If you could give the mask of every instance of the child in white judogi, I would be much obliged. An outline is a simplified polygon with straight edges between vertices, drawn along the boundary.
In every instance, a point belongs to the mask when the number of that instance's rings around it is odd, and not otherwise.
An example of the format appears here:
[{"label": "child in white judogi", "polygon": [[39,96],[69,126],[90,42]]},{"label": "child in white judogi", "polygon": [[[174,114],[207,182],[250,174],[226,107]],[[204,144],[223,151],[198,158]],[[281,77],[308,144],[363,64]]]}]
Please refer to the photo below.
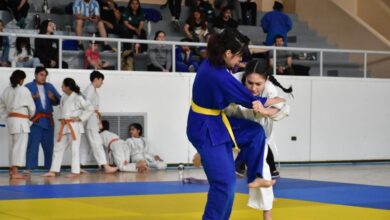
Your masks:
[{"label": "child in white judogi", "polygon": [[147,171],[148,167],[146,161],[141,159],[136,162],[129,163],[131,152],[130,146],[125,141],[120,139],[118,135],[113,133],[109,131],[109,122],[105,120],[102,120],[100,133],[103,143],[103,145],[112,156],[114,162],[120,171],[129,172],[137,172],[137,171],[141,173]]},{"label": "child in white judogi", "polygon": [[[117,171],[117,168],[109,166],[106,156],[101,138],[99,134],[99,126],[101,118],[101,115],[99,111],[99,95],[97,89],[101,87],[104,79],[104,75],[98,71],[93,71],[90,75],[91,84],[87,87],[83,93],[87,101],[91,103],[95,111],[87,121],[85,125],[86,131],[86,136],[93,153],[95,159],[98,165],[104,167],[105,173],[113,173]],[[82,162],[86,154],[81,154]]]},{"label": "child in white judogi", "polygon": [[[261,124],[265,131],[267,139],[266,142],[263,165],[263,178],[267,180],[272,180],[269,166],[266,161],[266,158],[268,153],[268,149],[267,145],[275,147],[272,133],[273,125],[273,121],[278,121],[289,115],[290,107],[285,103],[280,103],[271,107],[271,116],[267,117],[255,112],[251,109],[247,109],[241,106],[233,104],[226,109],[225,110],[226,114],[232,117],[244,118]],[[291,93],[293,89],[285,89],[273,76],[268,74],[266,62],[252,61],[247,64],[244,74],[235,74],[235,77],[239,79],[250,91],[254,96],[258,96],[270,98],[274,98],[278,96],[276,86],[280,87],[285,93]],[[267,188],[249,188],[249,195],[248,206],[252,208],[264,211],[263,216],[264,220],[271,220],[274,196],[272,186]]]},{"label": "child in white judogi", "polygon": [[0,114],[1,118],[7,118],[7,124],[9,135],[9,157],[10,169],[9,174],[11,179],[21,179],[25,178],[18,172],[18,167],[24,167],[26,162],[26,154],[28,141],[28,137],[31,123],[29,119],[35,115],[35,104],[28,89],[26,87],[22,86],[26,77],[26,73],[20,70],[15,70],[10,77],[10,81],[11,85],[4,90],[0,99]]},{"label": "child in white judogi", "polygon": [[72,152],[71,173],[68,177],[73,177],[80,174],[80,157],[79,152],[81,136],[84,131],[83,123],[89,118],[94,111],[94,109],[92,105],[84,99],[80,92],[80,89],[72,78],[65,78],[62,85],[62,89],[65,94],[62,96],[59,108],[61,125],[57,141],[54,147],[53,154],[52,164],[49,172],[43,175],[45,177],[53,177],[59,174],[64,152],[69,146]]},{"label": "child in white judogi", "polygon": [[138,123],[134,123],[129,126],[129,131],[130,137],[126,141],[131,147],[131,157],[130,157],[132,162],[136,162],[140,160],[146,160],[148,165],[150,168],[154,168],[160,170],[165,169],[167,168],[167,164],[160,158],[160,156],[151,152],[150,147],[146,139],[147,138],[142,137],[142,130],[143,130],[142,126]]}]

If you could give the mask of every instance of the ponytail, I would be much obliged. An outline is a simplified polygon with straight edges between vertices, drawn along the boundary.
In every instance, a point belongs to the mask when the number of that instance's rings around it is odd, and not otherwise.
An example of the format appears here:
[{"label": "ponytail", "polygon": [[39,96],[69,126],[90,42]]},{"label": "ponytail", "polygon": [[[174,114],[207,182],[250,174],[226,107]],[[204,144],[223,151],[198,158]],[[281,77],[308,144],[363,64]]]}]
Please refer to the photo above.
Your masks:
[{"label": "ponytail", "polygon": [[20,82],[26,78],[26,75],[24,71],[20,70],[15,70],[10,77],[10,81],[11,85],[12,88],[16,88],[20,83]]},{"label": "ponytail", "polygon": [[78,86],[74,80],[75,79],[69,78],[65,78],[63,81],[64,86],[68,87],[69,89],[70,87],[70,90],[78,94],[79,95],[81,95],[80,91],[80,87]]},{"label": "ponytail", "polygon": [[271,74],[268,75],[268,80],[273,84],[281,89],[282,89],[283,92],[287,93],[292,95],[293,90],[291,85],[288,89],[287,87],[287,89],[280,84],[275,77]]}]

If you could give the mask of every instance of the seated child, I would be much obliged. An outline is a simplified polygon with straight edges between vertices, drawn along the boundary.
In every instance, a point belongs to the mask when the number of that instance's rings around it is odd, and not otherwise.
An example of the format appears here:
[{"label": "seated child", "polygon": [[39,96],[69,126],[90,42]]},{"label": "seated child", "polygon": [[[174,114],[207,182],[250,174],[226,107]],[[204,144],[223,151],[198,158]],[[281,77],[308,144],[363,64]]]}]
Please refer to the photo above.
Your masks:
[{"label": "seated child", "polygon": [[116,68],[109,63],[109,62],[101,60],[100,53],[98,48],[98,44],[94,41],[90,41],[89,46],[86,50],[85,53],[84,68],[89,69],[96,69],[94,70],[105,69],[112,70]]},{"label": "seated child", "polygon": [[145,160],[141,158],[134,163],[130,163],[129,161],[131,153],[131,149],[129,145],[124,141],[120,139],[117,135],[109,131],[109,122],[106,120],[102,120],[100,134],[101,138],[102,136],[103,145],[112,155],[114,162],[120,171],[129,172],[138,172],[142,173],[148,170],[148,166]]},{"label": "seated child", "polygon": [[165,169],[167,168],[167,164],[156,154],[151,153],[149,144],[148,143],[146,139],[147,138],[141,137],[143,129],[141,125],[137,123],[134,123],[129,126],[129,131],[130,137],[126,141],[131,147],[131,160],[132,162],[136,162],[145,159],[149,167],[154,168],[160,170]]}]

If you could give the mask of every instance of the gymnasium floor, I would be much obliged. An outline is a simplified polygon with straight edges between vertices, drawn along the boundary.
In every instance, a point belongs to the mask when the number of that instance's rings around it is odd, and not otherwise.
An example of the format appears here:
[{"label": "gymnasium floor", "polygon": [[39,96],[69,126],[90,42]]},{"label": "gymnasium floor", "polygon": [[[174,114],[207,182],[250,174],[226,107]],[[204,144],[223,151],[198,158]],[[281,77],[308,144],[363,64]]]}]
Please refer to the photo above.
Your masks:
[{"label": "gymnasium floor", "polygon": [[[35,219],[60,219],[117,220],[121,219],[148,220],[158,219],[163,220],[200,220],[206,199],[208,184],[183,184],[178,181],[178,171],[172,168],[166,171],[151,172],[146,174],[122,173],[106,175],[92,170],[89,174],[85,174],[78,178],[68,179],[61,176],[54,179],[42,178],[40,172],[34,172],[29,180],[9,181],[7,171],[0,171],[0,220]],[[273,220],[335,220],[339,219],[348,220],[390,220],[390,163],[374,163],[376,164],[344,165],[302,165],[298,166],[284,165],[280,169],[282,177],[278,181],[274,189],[277,198],[274,203]],[[261,212],[246,207],[247,191],[245,179],[238,179],[235,202],[231,219],[236,220],[261,219]],[[199,178],[204,178],[203,170],[197,169],[187,169],[184,175]]]}]

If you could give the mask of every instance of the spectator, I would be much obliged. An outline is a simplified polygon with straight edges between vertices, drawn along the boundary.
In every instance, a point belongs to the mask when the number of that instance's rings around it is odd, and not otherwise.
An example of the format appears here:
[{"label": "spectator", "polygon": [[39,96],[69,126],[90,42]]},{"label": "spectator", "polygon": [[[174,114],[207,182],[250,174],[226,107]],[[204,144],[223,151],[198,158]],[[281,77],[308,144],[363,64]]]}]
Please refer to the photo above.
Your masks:
[{"label": "spectator", "polygon": [[224,7],[221,12],[219,16],[216,19],[213,26],[216,33],[221,33],[228,27],[232,29],[237,29],[239,23],[232,18],[231,9],[227,7]]},{"label": "spectator", "polygon": [[220,12],[224,7],[228,7],[231,8],[234,19],[238,21],[240,23],[242,22],[241,17],[242,19],[241,10],[239,10],[240,6],[238,0],[215,0],[214,2],[214,6],[216,10]]},{"label": "spectator", "polygon": [[[9,59],[9,53],[10,47],[9,40],[8,36],[0,36],[0,50],[2,53],[0,60],[0,66],[6,67],[4,66],[10,66]],[[0,32],[3,32],[4,24],[3,20],[0,20]]]},{"label": "spectator", "polygon": [[[152,44],[154,45],[150,45],[148,52],[151,64],[150,63],[147,67],[148,71],[159,71],[168,72],[171,70],[172,62],[172,50],[170,45],[158,44]],[[166,38],[165,32],[161,31],[157,31],[155,35],[154,40],[159,41],[165,41],[165,36]]]},{"label": "spectator", "polygon": [[33,53],[30,42],[30,39],[25,37],[18,37],[16,40],[16,53],[14,59],[16,63],[16,67],[35,67],[43,65],[40,62],[39,58],[35,57],[33,57]]},{"label": "spectator", "polygon": [[[76,35],[81,37],[83,33],[83,29],[89,32],[96,32],[96,28],[98,31],[100,36],[105,38],[107,37],[107,33],[103,22],[100,18],[100,10],[98,2],[95,0],[75,0],[73,4],[73,13],[75,17],[76,29]],[[114,50],[108,44],[107,42],[104,42],[104,50]],[[81,41],[79,41],[79,49],[83,50],[83,47]]]},{"label": "spectator", "polygon": [[253,0],[239,0],[241,8],[242,20],[242,24],[245,25],[249,25],[256,26],[257,14],[257,5],[255,1]]},{"label": "spectator", "polygon": [[170,12],[172,17],[172,21],[174,24],[176,29],[180,29],[179,22],[181,11],[181,6],[182,0],[168,0],[168,4]]},{"label": "spectator", "polygon": [[205,36],[207,35],[208,31],[208,24],[202,12],[198,9],[191,13],[184,26],[184,31],[186,35],[186,37],[190,39],[195,42],[205,42]]},{"label": "spectator", "polygon": [[18,26],[22,29],[24,29],[26,26],[27,25],[26,20],[28,14],[29,6],[28,0],[9,0],[8,2],[8,6],[9,6],[11,10],[15,20],[17,21],[17,26]]},{"label": "spectator", "polygon": [[108,33],[113,33],[119,36],[123,36],[123,29],[121,25],[120,26],[121,17],[121,13],[119,10],[118,5],[113,1],[115,0],[98,0],[100,11],[101,19],[104,24],[105,28]]},{"label": "spectator", "polygon": [[195,11],[196,10],[200,10],[205,16],[207,21],[212,23],[213,22],[214,22],[216,16],[215,15],[215,11],[212,5],[209,1],[210,0],[188,0],[186,4],[190,9],[190,11],[191,13]]},{"label": "spectator", "polygon": [[[291,51],[279,50],[277,51],[276,52],[276,70],[277,74],[286,75],[295,75],[294,71],[292,67],[292,55]],[[279,35],[276,35],[274,41],[274,45],[277,47],[283,47],[284,45],[283,36]],[[270,58],[269,60],[270,66],[273,66],[273,51],[271,51],[270,54]]]},{"label": "spectator", "polygon": [[287,34],[292,28],[292,23],[291,19],[287,15],[283,13],[283,4],[275,0],[273,8],[274,10],[271,12],[266,13],[261,20],[261,26],[263,29],[264,33],[267,33],[267,35],[265,43],[266,46],[270,46],[274,44],[274,39],[276,35],[280,35],[283,37],[284,41],[284,46],[287,46]]},{"label": "spectator", "polygon": [[110,63],[106,61],[102,61],[100,57],[99,47],[98,47],[97,43],[93,41],[92,43],[92,40],[89,44],[89,46],[85,52],[84,68],[89,69],[96,69],[94,70],[103,69],[109,69],[111,70],[116,69]]},{"label": "spectator", "polygon": [[[193,58],[193,53],[188,45],[181,45],[176,48],[176,71],[181,72],[196,72],[198,68],[198,64]],[[186,38],[185,38],[180,41],[182,42],[191,42],[191,40]]]},{"label": "spectator", "polygon": [[[59,43],[57,39],[51,39],[35,38],[35,56],[40,59],[40,62],[47,68],[58,68],[59,66]],[[50,19],[43,21],[40,25],[39,34],[46,35],[53,35],[54,33],[55,27],[55,23],[51,20]],[[68,64],[66,62],[62,61],[62,68],[68,68]]]},{"label": "spectator", "polygon": [[[147,39],[147,37],[146,32],[144,28],[145,20],[145,15],[140,5],[140,4],[139,0],[130,0],[128,6],[124,11],[122,15],[123,23],[125,27],[125,31],[124,36],[127,38],[131,38],[135,37],[139,39]],[[134,47],[136,55],[142,52],[147,50],[147,46],[148,45],[144,44],[141,45],[137,43]],[[131,48],[129,48],[129,44],[124,44],[124,50],[127,50]]]}]

